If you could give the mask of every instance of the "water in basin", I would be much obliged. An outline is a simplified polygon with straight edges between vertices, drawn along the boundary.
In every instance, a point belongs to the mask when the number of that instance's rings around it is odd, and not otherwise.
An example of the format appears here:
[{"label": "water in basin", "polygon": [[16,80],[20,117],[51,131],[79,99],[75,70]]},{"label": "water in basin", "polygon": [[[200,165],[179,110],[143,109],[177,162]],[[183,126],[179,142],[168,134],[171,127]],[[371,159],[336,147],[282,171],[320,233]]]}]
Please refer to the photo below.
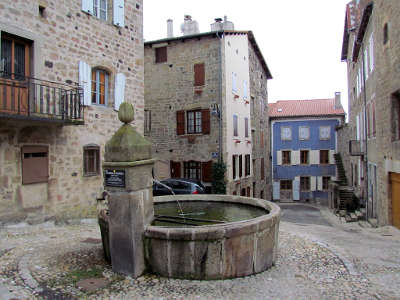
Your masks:
[{"label": "water in basin", "polygon": [[156,226],[174,226],[174,227],[207,225],[220,224],[230,222],[242,221],[247,220],[268,214],[268,211],[262,208],[243,204],[222,202],[192,201],[179,201],[182,207],[183,215],[181,212],[176,202],[155,203],[154,207],[155,213],[155,219],[152,224]]}]

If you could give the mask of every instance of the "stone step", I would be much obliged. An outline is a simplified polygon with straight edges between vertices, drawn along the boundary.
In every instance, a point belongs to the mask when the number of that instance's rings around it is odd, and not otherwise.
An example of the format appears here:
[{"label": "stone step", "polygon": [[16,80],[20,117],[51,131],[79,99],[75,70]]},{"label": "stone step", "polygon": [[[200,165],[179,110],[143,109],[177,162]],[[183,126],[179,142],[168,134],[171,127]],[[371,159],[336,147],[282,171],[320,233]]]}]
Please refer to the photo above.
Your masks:
[{"label": "stone step", "polygon": [[346,211],[344,210],[339,210],[339,216],[341,217],[345,217],[346,215]]},{"label": "stone step", "polygon": [[346,215],[345,218],[346,222],[353,222],[352,217],[351,219],[350,215]]},{"label": "stone step", "polygon": [[369,218],[368,221],[370,225],[374,228],[377,228],[378,226],[378,224],[377,219],[373,218]]},{"label": "stone step", "polygon": [[351,213],[349,214],[352,222],[354,222],[358,221],[358,218],[355,213]]},{"label": "stone step", "polygon": [[359,210],[356,210],[355,213],[358,219],[360,219],[364,218],[364,214]]}]

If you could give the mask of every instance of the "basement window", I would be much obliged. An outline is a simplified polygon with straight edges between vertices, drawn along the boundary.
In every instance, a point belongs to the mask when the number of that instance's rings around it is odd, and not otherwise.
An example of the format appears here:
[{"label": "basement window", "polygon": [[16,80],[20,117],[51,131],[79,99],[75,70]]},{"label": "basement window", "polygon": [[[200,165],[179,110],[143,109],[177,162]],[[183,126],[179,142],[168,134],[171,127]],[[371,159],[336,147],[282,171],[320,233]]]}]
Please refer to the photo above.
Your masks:
[{"label": "basement window", "polygon": [[22,153],[22,183],[27,184],[47,182],[49,174],[48,169],[48,146],[24,146],[21,151]]}]

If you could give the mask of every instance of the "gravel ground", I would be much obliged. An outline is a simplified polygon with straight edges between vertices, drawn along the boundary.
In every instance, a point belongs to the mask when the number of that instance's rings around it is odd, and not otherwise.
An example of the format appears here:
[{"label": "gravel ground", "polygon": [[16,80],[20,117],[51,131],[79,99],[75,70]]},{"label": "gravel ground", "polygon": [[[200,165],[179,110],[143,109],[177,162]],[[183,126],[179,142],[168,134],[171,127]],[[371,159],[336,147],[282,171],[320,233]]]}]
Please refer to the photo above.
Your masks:
[{"label": "gravel ground", "polygon": [[[158,299],[396,299],[385,293],[381,293],[378,286],[361,273],[355,274],[348,269],[341,258],[326,246],[289,232],[284,229],[280,231],[279,242],[279,256],[276,265],[268,271],[249,277],[220,281],[193,281],[162,278],[154,275],[146,275],[136,279],[115,274],[111,271],[111,267],[104,261],[98,226],[94,224],[55,226],[51,224],[44,224],[33,226],[0,228],[0,299]],[[77,281],[87,278],[106,278],[108,285],[92,293],[77,288]],[[399,262],[393,262],[393,276],[397,276]],[[360,261],[359,265],[363,268],[369,268]]]}]

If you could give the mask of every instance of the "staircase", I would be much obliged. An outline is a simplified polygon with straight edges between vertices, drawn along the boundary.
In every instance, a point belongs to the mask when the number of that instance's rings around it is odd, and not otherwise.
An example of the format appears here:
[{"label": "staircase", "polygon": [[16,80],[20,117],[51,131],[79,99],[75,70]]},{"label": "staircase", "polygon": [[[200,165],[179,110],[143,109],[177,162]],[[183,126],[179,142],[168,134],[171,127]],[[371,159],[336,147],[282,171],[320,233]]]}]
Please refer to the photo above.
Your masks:
[{"label": "staircase", "polygon": [[334,157],[337,168],[338,176],[338,184],[341,186],[346,186],[348,185],[348,181],[346,175],[345,176],[345,171],[340,153],[336,153],[335,155],[334,153]]}]

